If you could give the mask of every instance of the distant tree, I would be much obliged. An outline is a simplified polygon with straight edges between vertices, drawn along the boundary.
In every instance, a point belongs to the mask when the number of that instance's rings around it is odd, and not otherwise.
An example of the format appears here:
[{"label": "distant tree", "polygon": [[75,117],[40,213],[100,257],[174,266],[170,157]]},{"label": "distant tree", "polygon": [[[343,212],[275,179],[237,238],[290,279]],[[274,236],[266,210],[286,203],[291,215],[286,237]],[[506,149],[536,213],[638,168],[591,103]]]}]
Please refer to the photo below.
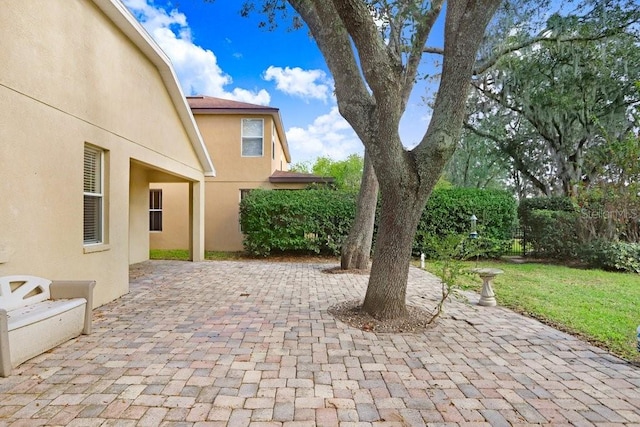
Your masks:
[{"label": "distant tree", "polygon": [[[640,125],[634,114],[640,103],[640,95],[633,85],[640,77],[640,56],[638,24],[640,9],[625,1],[586,2],[580,13],[567,16],[551,15],[539,36],[532,39],[528,33],[512,29],[509,36],[510,43],[525,46],[502,57],[491,67],[486,69],[473,83],[474,90],[469,100],[470,113],[465,126],[474,133],[467,133],[465,144],[482,139],[476,146],[481,157],[485,159],[488,146],[495,160],[507,158],[514,174],[527,181],[536,192],[546,195],[573,195],[582,185],[598,179],[597,175],[605,169],[610,157],[601,153],[608,153],[610,144],[624,141],[628,132]],[[503,45],[504,39],[493,39],[495,45]],[[522,40],[535,41],[525,45]]]},{"label": "distant tree", "polygon": [[444,176],[454,187],[488,189],[507,189],[513,187],[510,164],[494,141],[479,136],[467,130],[463,135],[453,156],[445,167]]},{"label": "distant tree", "polygon": [[291,170],[306,173],[312,173],[316,175],[333,177],[335,186],[340,190],[353,191],[359,190],[363,171],[364,163],[363,157],[357,154],[351,154],[344,160],[334,160],[325,156],[317,158],[312,165],[310,162],[298,163],[291,166]]}]

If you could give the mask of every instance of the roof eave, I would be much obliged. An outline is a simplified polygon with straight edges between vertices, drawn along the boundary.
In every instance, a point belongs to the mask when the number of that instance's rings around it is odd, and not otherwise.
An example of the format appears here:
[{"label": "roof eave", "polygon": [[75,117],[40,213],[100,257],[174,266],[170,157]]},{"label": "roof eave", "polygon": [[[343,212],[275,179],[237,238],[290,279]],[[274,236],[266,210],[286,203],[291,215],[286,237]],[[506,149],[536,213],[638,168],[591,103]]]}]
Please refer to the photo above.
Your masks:
[{"label": "roof eave", "polygon": [[181,88],[168,56],[164,53],[142,26],[119,0],[93,0],[94,4],[130,39],[157,68],[179,116],[203,169],[204,175],[210,177],[215,176],[215,169],[205,145],[185,96]]},{"label": "roof eave", "polygon": [[334,178],[316,177],[284,177],[272,176],[268,178],[270,183],[289,183],[293,184],[298,183],[305,183],[303,184],[311,183],[326,184],[330,184],[334,182]]}]

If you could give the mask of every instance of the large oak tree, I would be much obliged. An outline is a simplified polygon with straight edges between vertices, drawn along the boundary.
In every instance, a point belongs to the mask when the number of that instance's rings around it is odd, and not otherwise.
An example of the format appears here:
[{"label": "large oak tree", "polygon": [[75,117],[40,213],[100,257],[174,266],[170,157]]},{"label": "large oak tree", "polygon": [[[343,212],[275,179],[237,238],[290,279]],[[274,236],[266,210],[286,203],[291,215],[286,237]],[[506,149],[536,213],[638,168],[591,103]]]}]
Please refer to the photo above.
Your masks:
[{"label": "large oak tree", "polygon": [[[310,31],[324,57],[335,83],[335,92],[340,113],[350,124],[365,146],[365,151],[375,170],[381,198],[380,218],[369,283],[363,305],[364,310],[379,320],[406,316],[406,290],[413,238],[424,206],[446,163],[453,153],[461,132],[469,86],[477,53],[487,27],[501,0],[328,0],[287,0]],[[444,17],[444,46],[434,50],[442,58],[438,91],[433,104],[431,119],[418,145],[409,150],[404,147],[399,134],[399,125],[425,56],[434,52],[425,45],[442,13]],[[285,0],[264,0],[245,3],[250,10],[259,3],[272,22],[276,12],[285,8]]]},{"label": "large oak tree", "polygon": [[[406,314],[405,298],[412,243],[418,222],[427,199],[438,180],[445,164],[453,152],[462,127],[469,84],[478,49],[487,25],[498,7],[499,0],[469,1],[448,1],[444,12],[442,0],[429,1],[368,2],[361,0],[288,0],[305,22],[318,45],[334,78],[339,111],[350,124],[363,143],[374,167],[380,188],[381,204],[379,227],[369,282],[363,306],[365,311],[379,319],[402,317]],[[443,60],[440,84],[431,120],[420,143],[410,151],[404,148],[399,135],[399,123],[415,83],[427,40],[441,11],[445,13]],[[378,19],[386,23],[388,31],[380,31]]]}]

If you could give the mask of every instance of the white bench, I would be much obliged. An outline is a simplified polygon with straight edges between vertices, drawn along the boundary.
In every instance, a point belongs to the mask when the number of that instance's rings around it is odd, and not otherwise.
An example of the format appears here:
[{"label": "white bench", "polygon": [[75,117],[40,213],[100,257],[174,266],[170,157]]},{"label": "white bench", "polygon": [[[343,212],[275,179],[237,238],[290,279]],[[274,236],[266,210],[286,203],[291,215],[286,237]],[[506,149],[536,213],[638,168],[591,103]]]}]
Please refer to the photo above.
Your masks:
[{"label": "white bench", "polygon": [[0,276],[0,377],[10,376],[12,368],[48,350],[82,334],[91,334],[94,281],[53,281],[33,276]]}]

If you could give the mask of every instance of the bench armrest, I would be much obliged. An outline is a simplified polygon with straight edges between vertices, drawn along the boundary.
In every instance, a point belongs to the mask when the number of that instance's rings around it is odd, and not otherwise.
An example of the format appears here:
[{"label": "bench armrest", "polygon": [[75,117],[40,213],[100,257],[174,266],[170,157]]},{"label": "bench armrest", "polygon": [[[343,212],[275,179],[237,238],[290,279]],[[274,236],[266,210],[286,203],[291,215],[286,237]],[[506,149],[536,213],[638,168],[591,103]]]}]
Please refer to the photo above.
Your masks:
[{"label": "bench armrest", "polygon": [[3,309],[0,309],[0,377],[8,377],[11,373],[12,367],[10,357],[10,351],[8,337],[8,320],[7,311]]},{"label": "bench armrest", "polygon": [[52,281],[50,288],[51,300],[59,299],[84,298],[87,302],[85,312],[83,334],[90,334],[92,326],[93,294],[93,290],[96,283],[95,281]]}]

